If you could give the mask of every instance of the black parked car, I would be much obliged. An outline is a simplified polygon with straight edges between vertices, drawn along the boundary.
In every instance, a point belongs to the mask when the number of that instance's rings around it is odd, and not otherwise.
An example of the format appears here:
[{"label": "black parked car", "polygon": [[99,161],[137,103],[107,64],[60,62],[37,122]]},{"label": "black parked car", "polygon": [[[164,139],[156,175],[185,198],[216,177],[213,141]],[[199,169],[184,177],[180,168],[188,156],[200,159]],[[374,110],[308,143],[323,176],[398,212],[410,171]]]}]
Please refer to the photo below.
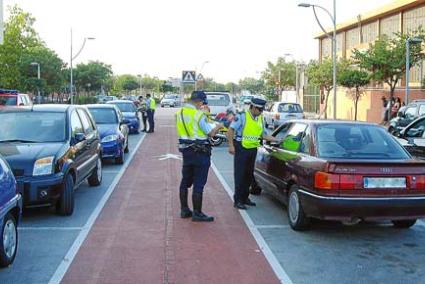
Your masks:
[{"label": "black parked car", "polygon": [[423,116],[418,118],[411,123],[402,130],[396,136],[398,140],[403,146],[407,150],[408,150],[413,157],[420,159],[425,160],[425,116]]},{"label": "black parked car", "polygon": [[86,178],[92,187],[101,184],[102,176],[101,149],[98,132],[94,121],[86,108],[72,105],[37,105],[32,107],[8,108],[0,109],[0,121],[2,121],[2,129],[0,133],[0,151],[11,167],[17,181],[19,191],[23,194],[24,206],[54,205],[60,215],[72,215],[74,207],[74,191]]},{"label": "black parked car", "polygon": [[425,115],[425,100],[416,100],[406,106],[401,107],[398,112],[396,117],[390,120],[388,131],[394,135],[398,133],[405,127],[418,117]]}]

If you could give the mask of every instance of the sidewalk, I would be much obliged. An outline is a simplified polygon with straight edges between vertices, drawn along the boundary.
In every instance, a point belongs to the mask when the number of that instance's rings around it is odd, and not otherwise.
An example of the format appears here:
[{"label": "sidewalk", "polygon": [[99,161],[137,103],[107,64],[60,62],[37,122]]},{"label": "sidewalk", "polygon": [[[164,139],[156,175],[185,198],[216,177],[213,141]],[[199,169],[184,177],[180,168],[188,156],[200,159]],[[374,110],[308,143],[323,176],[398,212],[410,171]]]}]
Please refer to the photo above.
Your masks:
[{"label": "sidewalk", "polygon": [[156,116],[156,132],[147,136],[79,251],[63,280],[63,283],[278,283],[278,280],[254,240],[239,214],[232,206],[232,202],[211,169],[205,192],[203,211],[215,217],[215,223],[197,223],[179,217],[179,205],[178,188],[180,180],[181,161],[176,159],[159,160],[159,156],[166,154],[177,154],[174,120],[170,110],[158,109]]}]

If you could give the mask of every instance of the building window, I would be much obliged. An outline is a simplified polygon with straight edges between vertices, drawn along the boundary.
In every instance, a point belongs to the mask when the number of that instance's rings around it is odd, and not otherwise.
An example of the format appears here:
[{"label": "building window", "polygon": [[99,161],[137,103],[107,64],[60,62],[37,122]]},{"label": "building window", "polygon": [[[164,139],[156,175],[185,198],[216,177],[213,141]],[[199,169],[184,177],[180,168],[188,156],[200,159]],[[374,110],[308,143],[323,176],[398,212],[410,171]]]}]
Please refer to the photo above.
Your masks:
[{"label": "building window", "polygon": [[378,35],[378,22],[376,21],[362,26],[362,43],[372,43],[377,39]]},{"label": "building window", "polygon": [[419,28],[419,26],[425,27],[425,6],[420,7],[410,10],[403,13],[403,33],[407,33],[407,32],[415,30]]},{"label": "building window", "polygon": [[400,19],[399,15],[397,13],[396,15],[381,19],[380,26],[380,35],[385,35],[389,37],[390,38],[394,38],[395,34],[396,33],[400,31],[399,19]]},{"label": "building window", "polygon": [[355,47],[360,43],[359,31],[359,27],[348,30],[346,33],[346,49],[349,50],[350,50]]},{"label": "building window", "polygon": [[327,58],[333,56],[331,55],[332,49],[332,44],[331,40],[327,37],[322,39],[322,59]]}]

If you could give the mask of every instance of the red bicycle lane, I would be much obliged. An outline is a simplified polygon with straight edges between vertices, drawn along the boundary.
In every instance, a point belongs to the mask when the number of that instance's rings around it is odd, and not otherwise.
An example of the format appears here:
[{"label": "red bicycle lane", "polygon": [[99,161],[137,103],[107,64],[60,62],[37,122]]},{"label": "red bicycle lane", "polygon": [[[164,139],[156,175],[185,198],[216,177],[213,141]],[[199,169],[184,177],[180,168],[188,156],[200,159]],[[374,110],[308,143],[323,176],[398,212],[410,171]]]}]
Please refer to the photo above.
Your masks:
[{"label": "red bicycle lane", "polygon": [[62,281],[64,283],[280,283],[239,214],[233,207],[230,199],[214,173],[210,171],[204,194],[203,211],[215,217],[215,223],[198,223],[179,218],[179,202],[178,189],[181,176],[181,170],[173,117],[166,113],[159,111],[156,120],[157,128],[156,132],[147,136],[131,162],[78,252]]}]

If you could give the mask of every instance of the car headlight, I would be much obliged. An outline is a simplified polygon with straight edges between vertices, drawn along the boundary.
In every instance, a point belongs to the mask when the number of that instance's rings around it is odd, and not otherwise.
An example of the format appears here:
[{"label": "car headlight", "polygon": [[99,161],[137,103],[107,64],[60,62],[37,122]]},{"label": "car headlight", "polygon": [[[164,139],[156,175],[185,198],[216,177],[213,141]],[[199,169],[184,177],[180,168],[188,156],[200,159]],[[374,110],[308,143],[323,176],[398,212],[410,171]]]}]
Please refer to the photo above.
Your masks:
[{"label": "car headlight", "polygon": [[53,172],[53,165],[54,157],[52,156],[48,157],[47,157],[36,160],[34,164],[33,175],[34,176],[46,175],[54,173]]},{"label": "car headlight", "polygon": [[110,142],[118,140],[118,135],[107,135],[109,136],[105,136],[101,141],[102,142]]}]

